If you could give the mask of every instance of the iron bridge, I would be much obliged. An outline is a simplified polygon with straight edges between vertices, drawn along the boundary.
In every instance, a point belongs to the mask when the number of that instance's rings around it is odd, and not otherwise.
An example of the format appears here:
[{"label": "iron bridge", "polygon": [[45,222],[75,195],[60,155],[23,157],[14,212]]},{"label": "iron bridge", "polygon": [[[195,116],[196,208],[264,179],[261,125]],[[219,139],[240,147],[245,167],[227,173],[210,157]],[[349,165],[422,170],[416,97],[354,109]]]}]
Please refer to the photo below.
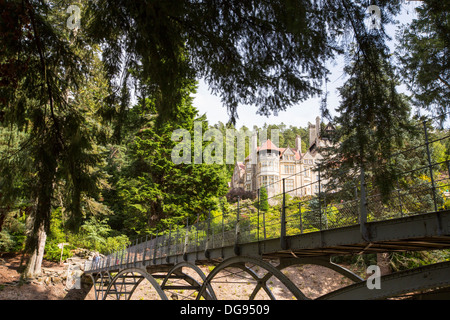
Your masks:
[{"label": "iron bridge", "polygon": [[[156,298],[164,299],[183,298],[214,300],[219,298],[224,274],[233,274],[252,288],[248,292],[248,299],[276,299],[279,295],[278,287],[284,288],[282,297],[303,300],[309,299],[303,283],[289,276],[288,268],[306,265],[317,265],[333,270],[347,279],[349,284],[341,288],[318,297],[318,299],[385,299],[402,296],[409,293],[420,292],[420,298],[450,298],[450,260],[380,276],[381,289],[369,289],[366,279],[333,262],[333,257],[360,254],[415,251],[445,250],[450,248],[450,211],[447,203],[449,195],[450,169],[449,161],[433,161],[433,147],[448,138],[448,135],[430,140],[425,123],[423,144],[402,151],[397,155],[423,157],[423,161],[417,161],[400,175],[397,186],[385,200],[373,186],[369,168],[359,168],[354,179],[331,189],[320,166],[316,170],[318,178],[298,189],[287,189],[286,180],[306,177],[302,172],[265,186],[282,191],[268,201],[272,204],[270,210],[260,210],[260,190],[256,201],[242,203],[238,198],[236,210],[232,212],[209,210],[190,226],[188,221],[173,226],[157,235],[136,240],[132,245],[115,251],[95,262],[89,261],[85,266],[85,273],[92,281],[96,299],[131,299],[139,285],[144,281],[152,287]],[[310,197],[303,191],[307,188],[318,191]],[[208,266],[209,272],[203,272],[200,266]]]}]

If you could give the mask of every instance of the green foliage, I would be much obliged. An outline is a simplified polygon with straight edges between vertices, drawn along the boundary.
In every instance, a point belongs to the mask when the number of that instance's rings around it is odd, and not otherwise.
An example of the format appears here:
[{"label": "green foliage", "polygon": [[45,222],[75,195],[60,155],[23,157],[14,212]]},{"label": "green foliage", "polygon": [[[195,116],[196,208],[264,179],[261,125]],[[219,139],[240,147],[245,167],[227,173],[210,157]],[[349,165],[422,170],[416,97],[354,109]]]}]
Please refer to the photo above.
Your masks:
[{"label": "green foliage", "polygon": [[107,224],[107,220],[98,220],[94,217],[92,217],[83,224],[81,228],[84,233],[84,238],[89,245],[89,247],[95,250],[99,250],[100,247],[105,245],[107,236],[111,233],[111,227]]},{"label": "green foliage", "polygon": [[262,187],[260,190],[260,210],[264,211],[268,211],[269,208],[268,197],[267,191],[265,187]]},{"label": "green foliage", "polygon": [[22,251],[26,236],[25,235],[25,215],[21,215],[19,210],[7,213],[2,227],[2,231],[0,237],[0,251],[9,252],[13,252]]},{"label": "green foliage", "polygon": [[[197,110],[192,107],[192,100],[189,94],[194,90],[192,85],[186,87],[182,103],[177,108],[177,116],[169,121],[162,122],[158,117],[152,115],[153,110],[146,107],[154,101],[143,101],[132,109],[130,113],[137,113],[149,120],[143,122],[140,127],[130,127],[126,133],[129,138],[127,147],[123,155],[123,165],[119,172],[114,173],[111,182],[115,184],[117,199],[111,199],[112,207],[121,207],[123,212],[123,230],[129,234],[138,235],[149,233],[155,233],[159,230],[165,229],[174,224],[185,223],[186,218],[192,219],[209,208],[216,206],[216,198],[225,194],[226,190],[226,172],[223,165],[215,164],[204,164],[187,163],[175,164],[172,158],[172,150],[178,143],[171,140],[174,130],[185,129],[194,137],[194,120],[202,121],[202,130],[206,132],[207,124],[203,117],[197,119]],[[195,148],[194,141],[191,149]]]},{"label": "green foliage", "polygon": [[409,24],[403,26],[397,35],[397,39],[400,43],[396,51],[396,54],[401,62],[402,70],[401,74],[408,88],[412,93],[413,98],[416,105],[432,110],[437,114],[445,114],[448,110],[450,99],[450,85],[448,73],[449,69],[448,58],[448,49],[450,29],[450,22],[448,18],[448,13],[450,10],[450,4],[446,1],[442,1],[435,0],[422,2],[416,9],[417,17]]},{"label": "green foliage", "polygon": [[410,269],[439,262],[450,261],[450,250],[445,250],[422,251],[406,252],[396,252],[390,254],[390,266],[392,270],[396,272]]},{"label": "green foliage", "polygon": [[0,233],[0,252],[9,252],[14,247],[15,243],[12,238],[10,234],[5,230],[2,230]]},{"label": "green foliage", "polygon": [[59,243],[53,239],[53,241],[47,241],[45,247],[45,252],[44,259],[49,260],[47,261],[59,262],[62,258],[61,262],[73,256],[73,254],[71,250],[75,249],[75,247],[70,245],[67,245],[63,247],[63,251],[61,255],[61,250],[58,246]]}]

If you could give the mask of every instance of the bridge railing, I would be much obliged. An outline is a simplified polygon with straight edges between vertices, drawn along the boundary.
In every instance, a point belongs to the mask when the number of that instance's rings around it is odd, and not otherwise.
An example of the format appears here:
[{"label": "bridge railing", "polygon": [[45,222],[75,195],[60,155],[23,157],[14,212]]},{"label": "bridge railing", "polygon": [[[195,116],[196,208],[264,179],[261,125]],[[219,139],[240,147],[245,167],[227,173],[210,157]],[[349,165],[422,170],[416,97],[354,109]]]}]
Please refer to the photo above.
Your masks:
[{"label": "bridge railing", "polygon": [[[236,248],[245,243],[258,242],[270,239],[280,239],[281,249],[286,249],[286,237],[348,226],[360,225],[364,237],[364,223],[438,211],[450,207],[450,161],[448,149],[450,148],[450,133],[444,130],[439,137],[430,140],[427,125],[424,125],[423,139],[418,144],[400,151],[386,160],[386,166],[401,166],[402,170],[396,176],[396,186],[386,195],[377,186],[373,173],[362,168],[356,169],[337,185],[328,176],[320,164],[312,171],[308,167],[300,172],[291,175],[285,174],[281,180],[263,183],[265,190],[269,191],[265,200],[263,188],[258,189],[255,198],[243,200],[239,198],[233,206],[211,208],[202,216],[198,215],[194,223],[190,224],[188,219],[184,225],[174,225],[156,235],[149,235],[135,241],[132,245],[123,248],[85,266],[86,271],[97,271],[107,269],[128,267],[144,261],[155,261],[173,256],[180,257],[188,253],[207,253],[212,249],[232,246]],[[271,190],[282,190],[275,195]]]}]

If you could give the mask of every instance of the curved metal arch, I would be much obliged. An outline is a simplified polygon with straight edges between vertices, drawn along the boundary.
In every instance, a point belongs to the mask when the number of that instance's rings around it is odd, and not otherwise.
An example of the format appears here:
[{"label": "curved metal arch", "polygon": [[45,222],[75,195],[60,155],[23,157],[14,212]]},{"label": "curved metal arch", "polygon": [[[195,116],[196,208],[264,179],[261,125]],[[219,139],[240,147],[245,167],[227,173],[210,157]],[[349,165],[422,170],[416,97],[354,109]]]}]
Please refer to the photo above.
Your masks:
[{"label": "curved metal arch", "polygon": [[90,278],[91,277],[94,289],[94,292],[95,300],[98,300],[97,285],[98,274],[97,273],[95,277],[94,274],[89,274]]},{"label": "curved metal arch", "polygon": [[105,300],[109,294],[112,286],[116,283],[118,279],[122,278],[125,275],[129,273],[136,273],[141,274],[142,278],[135,282],[129,294],[128,300],[131,298],[136,288],[144,279],[144,278],[148,280],[153,287],[155,289],[162,300],[169,300],[160,286],[154,278],[145,270],[137,268],[129,268],[131,269],[126,269],[119,272],[114,278],[108,286],[102,299]]},{"label": "curved metal arch", "polygon": [[[226,268],[233,267],[237,267],[245,271],[251,275],[257,282],[258,292],[261,287],[265,288],[265,290],[269,295],[271,299],[275,299],[269,288],[268,289],[265,283],[264,278],[259,278],[255,273],[245,266],[245,263],[251,263],[260,267],[268,271],[269,277],[274,276],[290,290],[293,295],[299,300],[308,300],[308,298],[297,288],[293,282],[278,269],[267,262],[263,260],[252,257],[240,256],[236,256],[231,258],[224,261],[215,268],[208,276],[204,282],[197,298],[198,300],[200,296],[202,296],[207,287],[211,282],[216,275],[221,271]],[[252,299],[256,295],[255,291],[251,296]]]},{"label": "curved metal arch", "polygon": [[381,289],[368,289],[366,281],[354,284],[327,294],[318,298],[320,300],[362,300],[385,299],[406,293],[428,289],[435,289],[441,287],[446,287],[450,286],[450,279],[448,276],[450,272],[450,262],[447,261],[398,272],[387,275],[381,276],[380,279]]},{"label": "curved metal arch", "polygon": [[98,300],[101,294],[101,298],[103,301],[105,290],[100,289],[105,286],[105,282],[104,279],[108,279],[111,283],[111,277],[110,272],[106,271],[104,272],[98,272],[95,277],[93,274],[90,274],[91,279],[92,278],[94,290],[95,299]]},{"label": "curved metal arch", "polygon": [[269,273],[268,274],[269,276],[266,280],[265,277],[261,278],[251,269],[245,266],[245,263],[235,264],[234,266],[246,272],[251,276],[257,281],[257,286],[256,284],[255,288],[249,298],[249,300],[254,300],[254,299],[261,288],[267,293],[271,300],[276,300],[276,299],[269,287],[267,287],[267,280],[273,275]]},{"label": "curved metal arch", "polygon": [[[280,271],[288,267],[295,265],[305,265],[309,264],[313,265],[317,265],[325,267],[335,271],[344,276],[357,283],[365,281],[363,279],[354,273],[347,269],[330,261],[326,258],[291,258],[287,259],[283,259],[280,263],[276,268],[280,270]],[[262,284],[269,280],[272,275],[271,274],[267,274],[263,277],[262,282],[258,283],[254,290],[250,299],[254,298],[254,297],[261,288]]]},{"label": "curved metal arch", "polygon": [[[190,285],[199,287],[200,288],[203,284],[198,283],[195,279],[188,275],[182,272],[176,272],[184,267],[190,268],[195,271],[201,278],[204,284],[206,276],[201,269],[197,266],[188,262],[184,261],[174,266],[169,272],[168,272],[161,285],[161,289],[162,287],[164,291],[164,287],[172,274],[179,274],[183,275],[185,281],[189,283]],[[207,284],[207,289],[204,293],[203,297],[207,300],[217,300],[215,293],[211,285]],[[201,289],[197,290],[198,291]]]},{"label": "curved metal arch", "polygon": [[277,267],[277,268],[281,270],[294,265],[304,265],[309,264],[322,266],[337,272],[342,275],[351,280],[355,282],[360,282],[365,280],[351,271],[341,266],[330,261],[328,257],[320,258],[322,257],[316,257],[314,258],[295,258],[283,259]]}]

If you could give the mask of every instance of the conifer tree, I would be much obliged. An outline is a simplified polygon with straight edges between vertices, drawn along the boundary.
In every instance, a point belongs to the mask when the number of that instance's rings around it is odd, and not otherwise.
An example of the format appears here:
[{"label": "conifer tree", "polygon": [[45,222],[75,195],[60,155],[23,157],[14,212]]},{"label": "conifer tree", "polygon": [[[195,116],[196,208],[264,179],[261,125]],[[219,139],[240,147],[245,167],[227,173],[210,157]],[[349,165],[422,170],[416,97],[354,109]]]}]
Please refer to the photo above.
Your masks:
[{"label": "conifer tree", "polygon": [[[178,129],[186,129],[194,138],[194,121],[202,121],[203,134],[208,127],[204,117],[198,117],[197,111],[192,105],[192,98],[188,95],[194,90],[192,86],[187,88],[183,102],[177,109],[176,117],[163,122],[155,114],[146,121],[137,131],[132,131],[132,137],[128,145],[126,165],[121,171],[121,177],[117,184],[119,195],[125,205],[127,214],[124,223],[128,232],[135,234],[142,234],[146,232],[155,232],[159,228],[168,227],[169,224],[184,224],[186,219],[195,217],[206,212],[214,203],[213,199],[224,195],[226,191],[226,171],[224,165],[212,164],[195,164],[193,160],[194,155],[192,151],[189,163],[175,164],[172,158],[172,151],[177,144],[172,138],[173,132]],[[142,110],[141,116],[146,116],[142,104],[134,107],[132,111]],[[194,141],[192,141],[190,150],[194,150]],[[148,98],[146,103],[153,104]],[[156,108],[150,108],[154,113]],[[203,144],[199,146],[204,148]]]},{"label": "conifer tree", "polygon": [[[28,219],[28,232],[26,244],[26,251],[29,255],[25,276],[32,277],[40,273],[46,239],[49,231],[52,201],[57,183],[64,180],[68,211],[78,220],[81,213],[80,202],[83,192],[97,192],[96,181],[98,175],[91,168],[99,162],[99,153],[93,147],[95,126],[92,121],[103,99],[101,90],[94,90],[88,94],[85,86],[87,81],[95,82],[102,72],[92,64],[94,47],[88,47],[80,30],[67,29],[66,4],[40,1],[27,0],[2,2],[10,17],[0,20],[1,46],[4,50],[1,60],[1,83],[0,90],[2,102],[0,106],[2,126],[14,125],[27,136],[27,140],[22,143],[19,152],[13,156],[27,160],[33,165],[27,169],[34,179],[28,180],[32,209]],[[8,169],[8,163],[1,161],[0,166],[1,171]],[[87,96],[93,93],[99,94],[90,99],[91,105],[86,103]],[[91,122],[86,121],[89,116]]]},{"label": "conifer tree", "polygon": [[450,53],[450,20],[449,16],[450,4],[445,1],[434,0],[420,2],[420,6],[415,9],[418,14],[418,18],[413,20],[410,24],[404,25],[396,37],[399,42],[396,54],[401,63],[404,82],[412,93],[415,104],[436,114],[442,114],[444,120],[450,104],[450,63],[448,57]]},{"label": "conifer tree", "polygon": [[264,211],[268,211],[269,208],[268,197],[267,191],[265,187],[262,187],[260,190],[260,210]]}]

